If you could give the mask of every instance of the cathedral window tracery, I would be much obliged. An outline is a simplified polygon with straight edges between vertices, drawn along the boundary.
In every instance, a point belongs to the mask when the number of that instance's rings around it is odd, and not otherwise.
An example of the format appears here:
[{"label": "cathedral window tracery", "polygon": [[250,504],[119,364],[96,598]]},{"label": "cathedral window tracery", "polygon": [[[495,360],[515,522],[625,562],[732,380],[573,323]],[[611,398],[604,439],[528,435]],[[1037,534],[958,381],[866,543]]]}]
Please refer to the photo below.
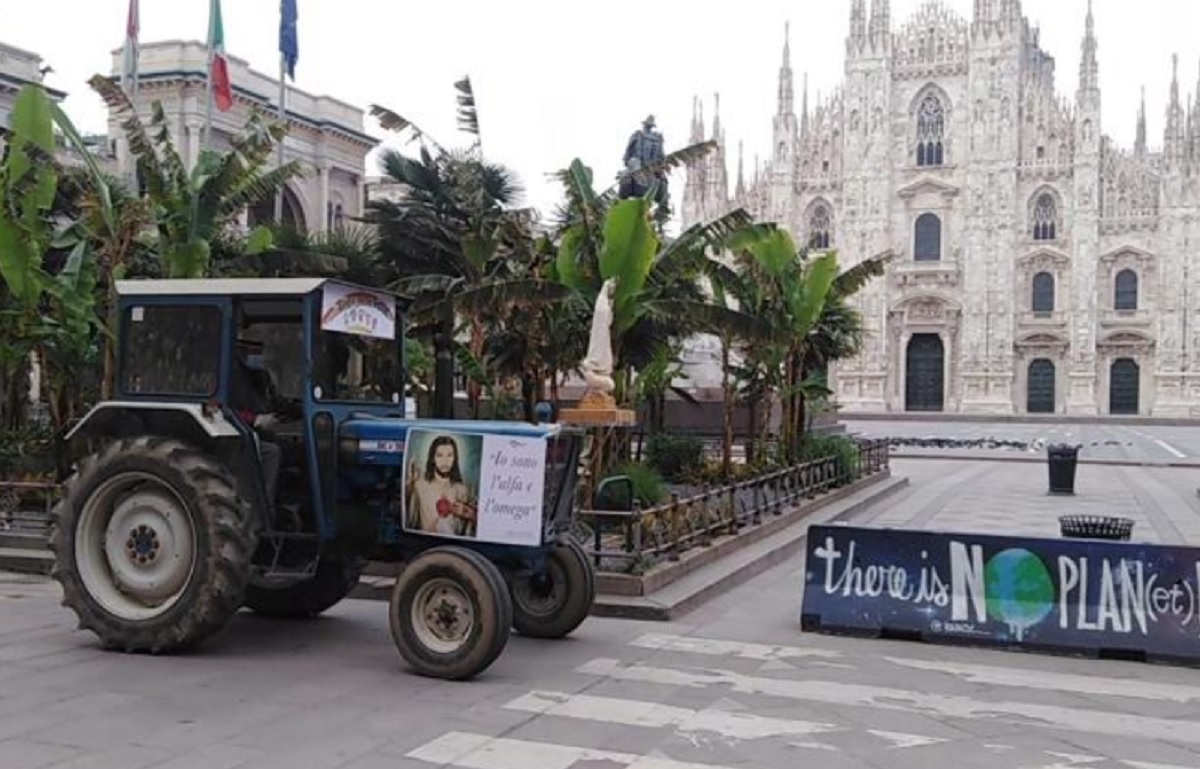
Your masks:
[{"label": "cathedral window tracery", "polygon": [[916,157],[917,167],[942,166],[944,159],[945,115],[942,103],[936,94],[930,93],[923,97],[917,111],[917,144]]},{"label": "cathedral window tracery", "polygon": [[818,202],[813,207],[809,216],[809,247],[814,250],[825,250],[830,248],[832,228],[832,219],[829,207],[825,202]]},{"label": "cathedral window tracery", "polygon": [[1133,311],[1138,309],[1138,275],[1131,269],[1123,269],[1115,276],[1114,287],[1114,309],[1120,311]]},{"label": "cathedral window tracery", "polygon": [[1049,192],[1043,192],[1036,197],[1031,215],[1032,223],[1032,236],[1035,241],[1054,241],[1057,236],[1057,204],[1053,195]]},{"label": "cathedral window tracery", "polygon": [[1055,303],[1055,279],[1051,273],[1043,271],[1034,275],[1032,281],[1032,311],[1036,313],[1053,313]]},{"label": "cathedral window tracery", "polygon": [[926,213],[917,218],[914,228],[914,261],[940,261],[941,255],[942,224],[940,219],[936,214]]}]

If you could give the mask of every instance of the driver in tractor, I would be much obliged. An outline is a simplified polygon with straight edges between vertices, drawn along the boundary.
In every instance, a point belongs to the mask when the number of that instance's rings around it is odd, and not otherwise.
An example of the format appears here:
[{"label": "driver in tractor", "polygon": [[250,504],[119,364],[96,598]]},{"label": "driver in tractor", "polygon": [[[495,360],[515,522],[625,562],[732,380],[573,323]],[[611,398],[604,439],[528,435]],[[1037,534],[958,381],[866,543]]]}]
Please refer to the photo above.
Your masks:
[{"label": "driver in tractor", "polygon": [[282,450],[274,439],[273,428],[278,424],[281,401],[270,374],[265,368],[263,356],[264,344],[258,340],[238,337],[230,393],[230,404],[240,419],[253,429],[257,444],[269,509],[275,509],[276,491],[282,458]]}]

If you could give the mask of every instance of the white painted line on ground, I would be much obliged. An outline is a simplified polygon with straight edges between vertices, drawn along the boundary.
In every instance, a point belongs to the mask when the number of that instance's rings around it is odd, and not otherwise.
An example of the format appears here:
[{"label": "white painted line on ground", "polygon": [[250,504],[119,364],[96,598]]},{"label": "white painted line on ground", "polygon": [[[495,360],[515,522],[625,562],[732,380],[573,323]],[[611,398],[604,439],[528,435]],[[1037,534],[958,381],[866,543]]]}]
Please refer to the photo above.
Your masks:
[{"label": "white painted line on ground", "polygon": [[656,650],[720,656],[734,656],[746,659],[765,661],[777,661],[807,657],[838,658],[842,656],[840,652],[812,647],[781,646],[653,633],[640,636],[629,644],[632,646]]},{"label": "white painted line on ground", "polygon": [[973,683],[1057,691],[1093,695],[1103,695],[1185,703],[1200,700],[1200,687],[1156,682],[1055,673],[1047,671],[888,657],[884,657],[889,663],[912,669],[945,673],[956,676]]},{"label": "white painted line on ground", "polygon": [[1126,765],[1135,769],[1195,769],[1192,767],[1135,761],[1121,761]]},{"label": "white painted line on ground", "polygon": [[696,672],[638,665],[624,666],[612,659],[596,659],[577,668],[577,672],[605,677],[671,686],[709,687],[728,686],[731,691],[830,704],[877,708],[933,716],[979,720],[994,720],[1030,726],[1149,740],[1162,740],[1200,744],[1200,722],[1149,717],[1132,714],[1019,702],[985,701],[963,697],[875,686],[817,681],[775,679],[743,675],[731,670],[707,669]]},{"label": "white painted line on ground", "polygon": [[[1200,687],[1074,674],[1064,674],[1041,670],[920,660],[887,656],[882,658],[893,664],[907,668],[952,674],[974,683],[1095,695],[1110,695],[1141,699],[1186,703],[1200,700]],[[772,666],[764,666],[759,672],[772,671],[781,660],[817,656],[841,656],[838,652],[806,647],[758,644],[697,637],[685,637],[666,634],[648,634],[634,640],[631,645],[652,649],[713,656],[732,656],[748,659],[768,661]],[[812,663],[817,666],[834,666],[827,663]],[[836,667],[853,667],[840,664]]]},{"label": "white painted line on ground", "polygon": [[1173,455],[1178,458],[1186,458],[1187,455],[1161,439],[1155,439],[1154,442],[1162,448]]},{"label": "white painted line on ground", "polygon": [[639,727],[658,728],[672,727],[681,732],[710,732],[735,740],[747,740],[781,736],[809,735],[845,730],[837,725],[797,720],[774,718],[714,709],[696,710],[644,701],[548,691],[534,691],[517,698],[504,705],[505,709],[569,718]]},{"label": "white painted line on ground", "polygon": [[678,761],[657,755],[639,756],[632,754],[547,743],[505,738],[495,738],[484,735],[462,732],[450,732],[408,753],[407,757],[441,766],[453,766],[465,769],[567,769],[579,761],[607,761],[624,765],[629,769],[730,769],[718,765]]},{"label": "white painted line on ground", "polygon": [[901,749],[930,745],[948,741],[945,739],[905,733],[877,730],[866,730],[871,734],[893,743],[893,747]]},{"label": "white painted line on ground", "polygon": [[1103,756],[1096,756],[1046,751],[1047,754],[1058,758],[1065,759],[1069,765],[1073,766],[1101,762],[1107,759]]}]

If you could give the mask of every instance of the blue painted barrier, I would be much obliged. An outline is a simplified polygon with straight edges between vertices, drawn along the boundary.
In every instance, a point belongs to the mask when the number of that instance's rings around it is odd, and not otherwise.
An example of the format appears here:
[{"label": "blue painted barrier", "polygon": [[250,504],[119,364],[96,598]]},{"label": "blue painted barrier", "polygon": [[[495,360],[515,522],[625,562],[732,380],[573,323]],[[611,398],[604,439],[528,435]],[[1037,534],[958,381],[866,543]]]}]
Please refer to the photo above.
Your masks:
[{"label": "blue painted barrier", "polygon": [[899,638],[944,643],[1013,646],[1035,650],[1184,663],[1200,663],[1200,548],[1108,541],[1000,537],[984,535],[814,525],[809,527],[801,625],[803,631]]}]

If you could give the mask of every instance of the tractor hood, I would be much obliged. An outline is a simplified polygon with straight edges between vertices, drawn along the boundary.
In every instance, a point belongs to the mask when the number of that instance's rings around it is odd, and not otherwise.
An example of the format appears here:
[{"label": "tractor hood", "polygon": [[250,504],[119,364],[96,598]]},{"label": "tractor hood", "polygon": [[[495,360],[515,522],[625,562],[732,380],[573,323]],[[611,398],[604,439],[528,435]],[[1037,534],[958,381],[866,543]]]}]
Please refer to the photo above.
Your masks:
[{"label": "tractor hood", "polygon": [[340,454],[348,460],[353,455],[355,464],[400,466],[410,432],[414,431],[446,433],[454,435],[493,435],[552,439],[571,430],[559,424],[536,424],[514,421],[403,419],[364,417],[351,417],[342,424],[339,431]]}]

